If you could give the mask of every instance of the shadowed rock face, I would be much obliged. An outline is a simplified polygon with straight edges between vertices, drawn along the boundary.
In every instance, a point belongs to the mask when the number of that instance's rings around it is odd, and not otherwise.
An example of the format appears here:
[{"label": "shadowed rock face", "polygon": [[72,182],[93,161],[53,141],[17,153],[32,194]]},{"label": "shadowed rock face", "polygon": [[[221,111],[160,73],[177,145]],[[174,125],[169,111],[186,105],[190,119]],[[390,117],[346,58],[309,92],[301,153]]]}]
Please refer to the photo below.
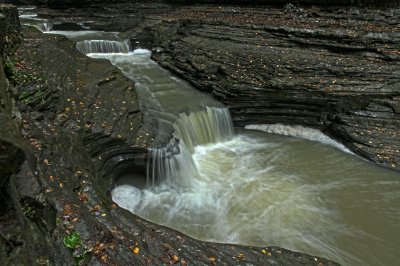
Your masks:
[{"label": "shadowed rock face", "polygon": [[[27,157],[23,151],[26,145],[13,119],[17,116],[12,95],[13,91],[8,82],[5,73],[9,73],[9,61],[8,57],[15,51],[15,46],[20,38],[19,32],[20,28],[17,10],[8,6],[0,5],[0,113],[0,215],[0,263],[6,265],[18,264],[23,265],[35,263],[32,257],[34,233],[37,232],[37,228],[27,220],[18,199],[18,195],[15,186],[16,180],[16,175]],[[38,242],[38,250],[42,247]]]},{"label": "shadowed rock face", "polygon": [[[72,265],[78,261],[84,264],[147,265],[173,264],[192,265],[218,264],[223,265],[263,265],[267,264],[288,265],[319,265],[338,265],[324,259],[273,247],[250,247],[201,242],[165,227],[148,222],[120,208],[111,202],[109,194],[115,175],[124,173],[127,165],[143,168],[143,156],[155,129],[143,122],[142,113],[139,108],[133,82],[129,80],[107,61],[91,59],[77,52],[74,43],[61,36],[44,35],[32,28],[23,28],[23,38],[13,58],[6,58],[10,63],[6,72],[0,66],[0,93],[1,97],[0,120],[0,171],[1,175],[0,184],[1,211],[0,216],[0,265],[27,265],[31,264],[50,265]],[[80,241],[74,242],[69,239],[78,234]],[[15,19],[17,13],[15,9],[8,7]],[[5,58],[0,57],[1,64]]]},{"label": "shadowed rock face", "polygon": [[150,31],[154,32],[156,49],[152,57],[163,66],[179,74],[200,89],[210,92],[218,99],[229,106],[236,126],[243,126],[247,124],[272,124],[277,123],[303,125],[318,128],[337,139],[358,154],[383,166],[400,170],[400,63],[400,9],[377,10],[351,8],[347,9],[297,8],[291,10],[270,8],[262,9],[230,8],[196,8],[186,7],[159,18],[159,23],[155,23],[155,16],[150,20],[153,26]]}]

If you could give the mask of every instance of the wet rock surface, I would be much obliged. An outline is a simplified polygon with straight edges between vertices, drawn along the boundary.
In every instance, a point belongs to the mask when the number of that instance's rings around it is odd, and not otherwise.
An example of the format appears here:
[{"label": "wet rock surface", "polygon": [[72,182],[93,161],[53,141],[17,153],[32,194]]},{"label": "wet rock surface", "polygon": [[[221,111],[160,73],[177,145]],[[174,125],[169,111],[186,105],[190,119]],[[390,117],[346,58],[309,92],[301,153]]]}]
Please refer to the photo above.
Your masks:
[{"label": "wet rock surface", "polygon": [[129,80],[107,61],[91,59],[77,52],[74,43],[61,36],[45,35],[32,28],[24,28],[22,41],[10,62],[9,71],[0,71],[0,86],[2,106],[0,118],[2,127],[0,133],[1,166],[0,195],[2,201],[0,223],[0,262],[5,265],[33,264],[46,265],[100,264],[109,265],[164,265],[171,264],[190,265],[263,265],[267,264],[288,265],[337,265],[328,260],[275,247],[250,247],[203,242],[195,240],[178,232],[144,220],[117,206],[111,201],[109,192],[115,179],[112,173],[124,168],[123,163],[135,163],[149,144],[155,129],[145,123],[138,104],[133,82]]},{"label": "wet rock surface", "polygon": [[356,153],[385,167],[400,170],[400,117],[399,113],[400,101],[400,10],[392,8],[387,9],[349,8],[297,7],[289,8],[197,7],[184,7],[162,16],[148,18],[148,30],[154,33],[154,49],[153,58],[166,68],[178,74],[202,90],[210,92],[219,100],[229,107],[236,126],[243,126],[247,124],[276,124],[303,125],[320,129],[344,144]]}]

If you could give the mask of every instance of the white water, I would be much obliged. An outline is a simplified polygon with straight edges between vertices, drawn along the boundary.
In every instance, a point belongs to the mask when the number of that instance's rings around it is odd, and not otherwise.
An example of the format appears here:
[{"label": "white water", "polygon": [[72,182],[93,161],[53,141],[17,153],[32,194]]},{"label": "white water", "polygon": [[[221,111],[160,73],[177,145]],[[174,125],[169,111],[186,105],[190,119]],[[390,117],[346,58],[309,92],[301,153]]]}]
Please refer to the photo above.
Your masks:
[{"label": "white water", "polygon": [[113,200],[123,207],[145,218],[177,229],[198,239],[213,241],[265,246],[274,245],[327,257],[346,265],[389,265],[398,260],[397,245],[400,239],[399,230],[400,208],[400,179],[398,173],[388,171],[329,146],[296,138],[291,138],[259,132],[245,131],[228,141],[197,146],[192,157],[198,174],[181,176],[172,184],[165,184],[140,190],[128,185],[116,187],[112,192]]},{"label": "white water", "polygon": [[22,19],[33,19],[37,17],[37,14],[33,12],[31,12],[37,8],[35,7],[20,7],[19,9],[18,7],[19,14],[19,18]]},{"label": "white water", "polygon": [[20,15],[20,18],[30,19],[38,17],[37,16],[37,14],[23,14],[25,15]]},{"label": "white water", "polygon": [[221,142],[233,138],[233,127],[229,112],[226,108],[211,108],[207,107],[205,111],[199,111],[188,115],[184,113],[180,114],[173,126],[174,130],[172,140],[166,147],[150,149],[151,154],[151,159],[148,163],[148,184],[153,186],[161,182],[164,185],[174,186],[178,183],[181,185],[187,183],[189,177],[198,176],[197,168],[192,158],[192,154],[194,153],[196,146]]},{"label": "white water", "polygon": [[35,27],[39,30],[45,33],[47,33],[51,31],[53,27],[53,24],[49,22],[37,21],[39,22],[35,23],[34,27]]},{"label": "white water", "polygon": [[108,53],[126,53],[130,52],[130,46],[128,41],[120,42],[122,41],[104,40],[85,40],[83,41],[77,42],[76,46],[78,50],[84,54]]},{"label": "white water", "polygon": [[156,121],[158,129],[155,143],[164,142],[169,139],[174,131],[174,125],[176,121],[190,113],[205,112],[207,107],[216,108],[223,108],[223,106],[207,95],[195,90],[187,83],[174,77],[167,71],[159,67],[158,64],[151,60],[151,51],[143,49],[137,49],[132,52],[126,53],[91,53],[87,55],[93,58],[101,58],[110,60],[110,62],[121,70],[124,74],[135,82],[135,87],[140,101],[140,105],[147,118]]},{"label": "white water", "polygon": [[318,142],[335,147],[343,151],[349,153],[353,153],[342,144],[332,139],[320,131],[316,129],[308,128],[301,126],[293,126],[278,124],[259,124],[257,125],[251,124],[245,126],[246,129],[253,130],[258,130],[263,131],[267,133],[277,134],[287,136],[296,137]]}]

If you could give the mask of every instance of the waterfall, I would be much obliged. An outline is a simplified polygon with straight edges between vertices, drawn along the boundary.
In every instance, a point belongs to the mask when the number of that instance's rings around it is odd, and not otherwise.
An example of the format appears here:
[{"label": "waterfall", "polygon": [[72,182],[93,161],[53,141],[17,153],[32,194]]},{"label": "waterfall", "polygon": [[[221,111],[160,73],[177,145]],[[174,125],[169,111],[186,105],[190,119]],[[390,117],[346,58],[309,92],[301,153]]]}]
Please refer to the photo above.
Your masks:
[{"label": "waterfall", "polygon": [[[112,64],[120,68],[126,76],[134,80],[137,93],[141,100],[141,107],[146,115],[157,123],[158,137],[162,140],[173,132],[173,137],[166,146],[157,148],[149,148],[147,160],[147,186],[152,187],[160,184],[169,185],[179,184],[184,186],[191,179],[195,179],[198,174],[197,168],[192,157],[196,146],[220,142],[231,139],[233,135],[233,127],[229,111],[210,97],[195,90],[189,85],[171,76],[169,72],[162,69],[150,59],[150,51],[143,49],[137,49],[129,53],[121,54],[118,45],[124,45],[124,43],[113,41],[82,41],[77,43],[77,49],[93,58],[108,58]],[[191,112],[184,112],[191,109]]]},{"label": "waterfall", "polygon": [[207,107],[204,111],[195,112],[188,115],[184,113],[180,114],[178,119],[173,126],[174,130],[173,137],[166,147],[150,149],[150,159],[148,160],[147,175],[147,179],[148,185],[154,185],[158,183],[165,183],[171,185],[175,182],[179,182],[181,185],[188,181],[188,177],[193,177],[197,175],[197,169],[192,158],[194,152],[194,148],[198,145],[203,145],[227,140],[232,138],[234,132],[231,117],[227,108],[213,108]]},{"label": "waterfall", "polygon": [[206,107],[206,111],[202,112],[191,113],[190,115],[180,114],[178,121],[174,124],[175,136],[183,142],[192,155],[195,146],[218,142],[229,139],[233,136],[233,127],[228,108],[214,108]]},{"label": "waterfall", "polygon": [[85,40],[76,43],[76,47],[78,50],[84,54],[103,53],[128,53],[130,50],[130,45],[128,40],[124,41],[100,40]]},{"label": "waterfall", "polygon": [[52,30],[53,26],[53,24],[49,22],[40,22],[35,25],[36,28],[43,32],[48,32]]}]

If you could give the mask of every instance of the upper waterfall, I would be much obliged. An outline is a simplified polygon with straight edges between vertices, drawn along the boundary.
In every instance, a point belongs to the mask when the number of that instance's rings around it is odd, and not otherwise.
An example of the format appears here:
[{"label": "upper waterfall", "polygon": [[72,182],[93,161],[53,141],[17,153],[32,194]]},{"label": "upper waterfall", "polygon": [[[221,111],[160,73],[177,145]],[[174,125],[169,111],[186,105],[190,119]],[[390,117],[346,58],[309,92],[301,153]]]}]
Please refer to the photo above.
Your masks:
[{"label": "upper waterfall", "polygon": [[129,41],[101,40],[83,40],[85,41],[80,41],[76,43],[76,46],[79,51],[85,54],[102,53],[126,53],[130,52],[130,46]]}]

